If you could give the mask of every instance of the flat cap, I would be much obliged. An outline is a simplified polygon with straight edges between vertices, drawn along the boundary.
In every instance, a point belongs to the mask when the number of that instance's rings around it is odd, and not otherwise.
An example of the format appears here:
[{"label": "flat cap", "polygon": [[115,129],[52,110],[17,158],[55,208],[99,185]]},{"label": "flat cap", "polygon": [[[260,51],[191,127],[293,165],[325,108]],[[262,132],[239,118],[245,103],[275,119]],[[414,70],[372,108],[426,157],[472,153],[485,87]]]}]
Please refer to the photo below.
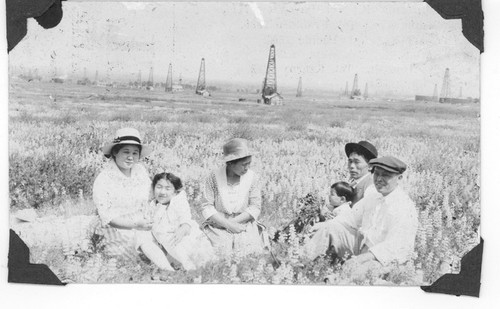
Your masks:
[{"label": "flat cap", "polygon": [[407,169],[407,165],[402,161],[394,157],[390,156],[383,156],[385,157],[376,158],[369,161],[369,163],[372,168],[375,167],[379,167],[390,172],[401,174]]}]

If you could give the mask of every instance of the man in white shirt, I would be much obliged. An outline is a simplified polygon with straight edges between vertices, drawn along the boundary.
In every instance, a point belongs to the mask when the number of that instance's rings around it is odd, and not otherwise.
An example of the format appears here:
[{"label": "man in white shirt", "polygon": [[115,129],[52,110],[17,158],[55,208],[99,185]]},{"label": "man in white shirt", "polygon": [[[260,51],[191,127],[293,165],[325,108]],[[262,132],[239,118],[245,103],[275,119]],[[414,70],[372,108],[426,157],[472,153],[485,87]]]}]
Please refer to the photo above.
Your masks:
[{"label": "man in white shirt", "polygon": [[401,263],[407,261],[414,249],[414,243],[418,225],[418,218],[414,204],[409,197],[399,186],[403,173],[406,169],[406,164],[397,158],[388,156],[370,160],[375,190],[370,190],[353,208],[350,212],[326,222],[315,225],[316,232],[304,247],[307,257],[313,259],[325,253],[331,246],[338,256],[352,255],[353,257],[345,264],[361,264],[374,261],[384,265],[394,261]]}]

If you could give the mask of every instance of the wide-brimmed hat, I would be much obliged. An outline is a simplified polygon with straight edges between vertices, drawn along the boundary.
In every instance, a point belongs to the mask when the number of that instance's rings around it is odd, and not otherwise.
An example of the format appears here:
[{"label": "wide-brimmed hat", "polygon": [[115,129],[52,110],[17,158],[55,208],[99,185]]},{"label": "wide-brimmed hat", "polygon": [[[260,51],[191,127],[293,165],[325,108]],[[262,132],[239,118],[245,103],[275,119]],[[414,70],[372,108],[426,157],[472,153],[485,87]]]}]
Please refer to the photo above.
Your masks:
[{"label": "wide-brimmed hat", "polygon": [[374,158],[377,158],[378,154],[377,149],[370,143],[366,141],[361,141],[357,143],[347,143],[345,146],[345,151],[348,158],[352,152],[355,152],[364,156],[369,161]]},{"label": "wide-brimmed hat", "polygon": [[223,147],[223,152],[224,156],[223,158],[224,162],[227,162],[254,155],[255,153],[249,149],[248,145],[246,140],[241,138],[234,138],[227,142]]},{"label": "wide-brimmed hat", "polygon": [[116,145],[122,144],[133,145],[137,145],[141,146],[141,157],[145,157],[152,153],[152,148],[148,145],[142,143],[141,135],[140,135],[139,131],[133,128],[123,128],[116,131],[113,141],[104,145],[101,149],[103,153],[106,157],[110,157],[112,148]]},{"label": "wide-brimmed hat", "polygon": [[407,166],[404,162],[394,157],[390,156],[386,156],[382,157],[370,160],[369,164],[372,168],[374,167],[378,167],[390,172],[401,174],[406,170]]}]

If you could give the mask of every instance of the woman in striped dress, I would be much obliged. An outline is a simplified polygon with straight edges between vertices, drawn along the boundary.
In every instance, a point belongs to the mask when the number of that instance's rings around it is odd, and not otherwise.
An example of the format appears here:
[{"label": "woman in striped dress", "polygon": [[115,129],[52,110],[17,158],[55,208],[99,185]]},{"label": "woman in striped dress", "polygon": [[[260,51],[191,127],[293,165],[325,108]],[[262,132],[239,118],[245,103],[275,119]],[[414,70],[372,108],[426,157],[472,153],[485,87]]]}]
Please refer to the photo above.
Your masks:
[{"label": "woman in striped dress", "polygon": [[205,221],[202,226],[204,231],[214,247],[216,252],[224,255],[234,253],[243,255],[262,251],[268,239],[264,235],[264,228],[257,220],[261,212],[261,190],[258,175],[249,168],[252,160],[252,154],[247,145],[246,140],[237,138],[225,144],[223,148],[225,165],[213,170],[206,180],[203,189],[203,196],[201,208],[201,213]]},{"label": "woman in striped dress", "polygon": [[152,226],[151,220],[144,215],[143,210],[147,207],[150,194],[151,181],[144,166],[139,163],[139,159],[152,153],[150,148],[142,143],[140,134],[136,129],[126,128],[117,131],[113,142],[106,144],[102,149],[104,155],[111,159],[95,180],[93,187],[93,200],[102,223],[102,231],[104,235],[105,251],[108,255],[121,256],[135,260],[137,256],[137,250],[141,251],[160,267],[167,269],[171,269],[170,265],[165,263],[164,255],[158,247],[148,243],[138,245],[137,239],[140,233],[150,233]]}]

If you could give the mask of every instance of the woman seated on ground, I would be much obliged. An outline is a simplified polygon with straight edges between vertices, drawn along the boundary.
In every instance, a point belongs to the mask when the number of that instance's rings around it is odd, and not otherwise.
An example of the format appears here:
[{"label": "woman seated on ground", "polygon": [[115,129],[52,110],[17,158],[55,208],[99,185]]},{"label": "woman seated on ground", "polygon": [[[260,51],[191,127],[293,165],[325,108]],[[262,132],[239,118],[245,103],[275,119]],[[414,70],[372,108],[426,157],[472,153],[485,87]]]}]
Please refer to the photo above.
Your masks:
[{"label": "woman seated on ground", "polygon": [[[136,250],[137,233],[150,230],[153,223],[143,218],[140,210],[148,203],[151,182],[144,166],[139,163],[139,159],[151,153],[150,148],[142,143],[140,134],[136,129],[130,128],[118,129],[113,141],[103,146],[102,151],[105,156],[111,159],[97,177],[94,182],[93,189],[93,200],[97,208],[102,224],[102,231],[104,236],[105,252],[110,255],[123,256],[135,260],[138,256]],[[145,252],[149,248],[141,248]]]},{"label": "woman seated on ground", "polygon": [[258,175],[249,168],[252,161],[252,156],[245,139],[235,138],[226,143],[223,147],[225,165],[211,172],[204,184],[201,212],[204,219],[203,230],[209,238],[217,253],[226,254],[237,253],[242,255],[262,251],[267,238],[263,236],[263,226],[257,220],[261,212],[261,192]]},{"label": "woman seated on ground", "polygon": [[150,204],[147,212],[152,218],[153,223],[152,232],[147,234],[143,233],[139,238],[139,243],[153,248],[147,256],[161,268],[167,270],[173,270],[169,262],[165,253],[181,264],[185,270],[191,270],[203,265],[213,258],[213,250],[209,241],[200,229],[198,224],[192,219],[189,205],[186,193],[182,188],[182,184],[181,179],[170,173],[161,173],[154,176],[152,185],[154,198]]}]

